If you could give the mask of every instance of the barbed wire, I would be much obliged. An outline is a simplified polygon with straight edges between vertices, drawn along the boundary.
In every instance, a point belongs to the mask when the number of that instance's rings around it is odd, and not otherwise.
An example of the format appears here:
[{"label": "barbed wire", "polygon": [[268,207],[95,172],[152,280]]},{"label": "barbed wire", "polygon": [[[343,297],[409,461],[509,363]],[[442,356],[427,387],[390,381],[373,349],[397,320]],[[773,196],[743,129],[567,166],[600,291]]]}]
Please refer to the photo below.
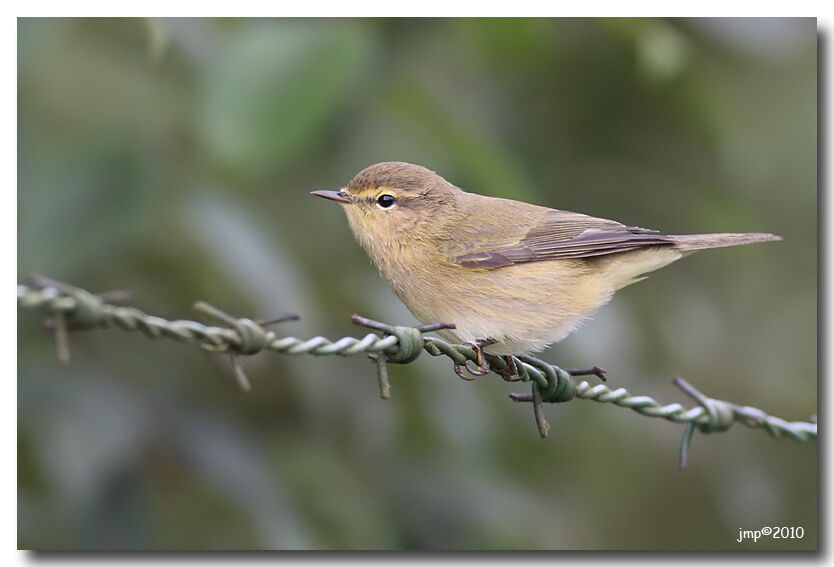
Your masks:
[{"label": "barbed wire", "polygon": [[[205,350],[229,354],[235,377],[242,388],[248,392],[250,384],[240,362],[240,356],[251,355],[267,350],[287,355],[348,356],[367,354],[376,364],[380,396],[385,400],[391,395],[387,363],[406,364],[412,362],[424,351],[433,356],[446,356],[454,362],[456,371],[472,362],[482,365],[478,352],[469,345],[453,344],[424,334],[455,325],[441,322],[413,327],[388,325],[357,315],[352,316],[353,323],[382,333],[367,333],[362,338],[346,337],[333,341],[319,335],[305,340],[290,336],[280,336],[268,327],[286,321],[298,319],[298,315],[286,314],[267,320],[236,318],[202,301],[194,305],[196,310],[215,319],[225,326],[209,325],[191,320],[170,320],[146,313],[134,307],[114,304],[131,299],[129,292],[121,291],[96,294],[43,276],[31,276],[28,285],[17,285],[18,308],[41,310],[46,315],[45,327],[53,332],[59,361],[70,362],[68,331],[117,328],[127,331],[140,331],[149,339],[165,338],[196,345]],[[786,436],[801,442],[817,439],[816,416],[805,422],[789,422],[758,409],[708,397],[680,377],[673,382],[699,405],[687,409],[679,403],[663,404],[648,396],[634,396],[626,388],[611,389],[603,384],[592,385],[586,380],[575,383],[575,376],[594,374],[604,380],[604,370],[597,368],[566,370],[529,356],[503,357],[482,353],[490,370],[510,381],[530,382],[530,394],[510,393],[512,401],[532,403],[539,434],[546,438],[549,427],[542,410],[542,403],[563,403],[575,398],[627,408],[645,416],[686,424],[681,445],[680,466],[685,467],[689,444],[696,429],[704,433],[725,431],[738,422],[748,427],[762,429],[775,438]],[[477,370],[469,370],[474,374],[482,374]]]}]

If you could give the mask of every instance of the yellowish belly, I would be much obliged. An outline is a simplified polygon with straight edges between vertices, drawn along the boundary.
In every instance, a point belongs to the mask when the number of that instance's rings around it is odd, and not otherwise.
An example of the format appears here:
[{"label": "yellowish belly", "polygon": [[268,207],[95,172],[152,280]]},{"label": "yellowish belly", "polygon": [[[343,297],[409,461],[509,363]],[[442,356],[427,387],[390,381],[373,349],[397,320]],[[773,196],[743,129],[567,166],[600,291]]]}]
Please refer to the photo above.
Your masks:
[{"label": "yellowish belly", "polygon": [[424,323],[442,321],[455,323],[456,329],[439,332],[442,337],[453,342],[474,343],[480,340],[495,340],[485,351],[495,354],[517,354],[537,352],[563,339],[590,317],[596,309],[608,302],[615,291],[634,281],[641,274],[661,267],[679,258],[680,253],[671,249],[653,248],[587,260],[556,260],[508,266],[493,270],[462,267],[450,264],[435,264],[433,270],[411,271],[402,279],[386,277],[394,290],[415,316]]}]

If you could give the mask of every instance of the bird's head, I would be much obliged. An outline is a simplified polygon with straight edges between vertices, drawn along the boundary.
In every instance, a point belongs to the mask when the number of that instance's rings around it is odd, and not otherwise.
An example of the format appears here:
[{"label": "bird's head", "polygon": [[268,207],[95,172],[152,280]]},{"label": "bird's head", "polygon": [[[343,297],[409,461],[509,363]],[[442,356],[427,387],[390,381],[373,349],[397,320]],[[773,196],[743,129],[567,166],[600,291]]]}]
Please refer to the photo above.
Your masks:
[{"label": "bird's head", "polygon": [[395,253],[389,248],[409,241],[432,238],[438,228],[446,225],[446,220],[454,215],[458,196],[463,192],[434,172],[424,167],[403,162],[384,162],[367,167],[356,175],[348,185],[337,191],[315,191],[311,194],[339,202],[345,211],[352,230],[365,249],[372,253]]}]

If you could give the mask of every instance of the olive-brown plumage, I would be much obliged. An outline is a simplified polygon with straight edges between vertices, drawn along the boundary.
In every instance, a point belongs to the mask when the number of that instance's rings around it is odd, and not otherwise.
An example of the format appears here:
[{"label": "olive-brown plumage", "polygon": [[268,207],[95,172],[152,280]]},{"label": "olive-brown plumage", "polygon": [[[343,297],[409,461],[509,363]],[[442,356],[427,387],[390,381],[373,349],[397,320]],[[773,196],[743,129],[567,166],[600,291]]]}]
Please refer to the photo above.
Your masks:
[{"label": "olive-brown plumage", "polygon": [[609,299],[615,291],[638,280],[641,275],[664,266],[695,250],[781,239],[768,233],[732,233],[689,235],[663,235],[655,231],[581,214],[465,192],[424,167],[401,162],[384,162],[365,168],[340,191],[317,191],[313,194],[341,202],[353,233],[390,286],[420,322],[451,321],[457,328],[439,332],[451,341],[493,343],[485,349],[496,354],[534,353],[565,337]]}]

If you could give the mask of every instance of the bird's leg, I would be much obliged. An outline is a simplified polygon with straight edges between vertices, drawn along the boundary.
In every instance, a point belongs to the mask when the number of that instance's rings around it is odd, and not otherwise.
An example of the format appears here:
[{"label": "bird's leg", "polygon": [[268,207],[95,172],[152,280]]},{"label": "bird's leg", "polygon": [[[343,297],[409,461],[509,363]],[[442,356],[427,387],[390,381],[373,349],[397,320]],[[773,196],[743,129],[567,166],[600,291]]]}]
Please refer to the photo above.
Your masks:
[{"label": "bird's leg", "polygon": [[584,376],[593,375],[597,376],[600,380],[605,381],[607,380],[606,375],[606,370],[598,366],[591,367],[577,368],[568,370],[568,373],[572,376]]},{"label": "bird's leg", "polygon": [[473,369],[468,366],[468,360],[462,364],[454,363],[454,369],[455,373],[464,380],[469,381],[473,379],[464,376],[463,369],[473,376],[482,376],[489,373],[491,370],[485,359],[483,348],[497,342],[493,339],[479,340],[474,343],[463,343],[474,350],[476,354],[476,360],[477,368]]},{"label": "bird's leg", "polygon": [[519,381],[520,379],[514,357],[510,355],[501,355],[506,364],[506,368],[499,371],[495,371],[501,378],[508,382],[512,382]]}]

